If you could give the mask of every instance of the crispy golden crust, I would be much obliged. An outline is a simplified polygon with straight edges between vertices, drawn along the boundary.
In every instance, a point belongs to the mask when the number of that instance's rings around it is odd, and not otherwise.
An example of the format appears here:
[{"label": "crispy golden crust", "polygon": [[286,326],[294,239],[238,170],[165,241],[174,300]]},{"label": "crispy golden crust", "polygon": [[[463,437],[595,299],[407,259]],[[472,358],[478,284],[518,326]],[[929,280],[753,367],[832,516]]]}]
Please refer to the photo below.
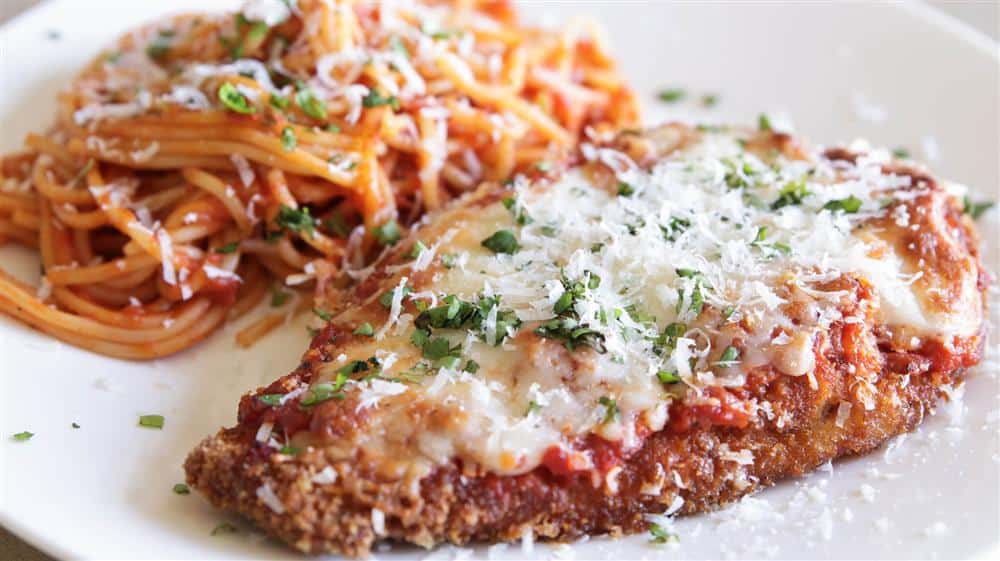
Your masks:
[{"label": "crispy golden crust", "polygon": [[[808,376],[777,375],[771,368],[749,373],[745,387],[730,389],[729,398],[766,404],[736,424],[722,412],[673,404],[666,429],[649,435],[636,453],[599,463],[601,469],[562,472],[544,464],[522,475],[501,476],[455,461],[424,473],[387,476],[376,461],[359,456],[349,460],[323,446],[311,447],[292,457],[254,439],[260,422],[254,415],[255,399],[249,394],[241,403],[239,424],[203,441],[185,462],[188,483],[218,507],[245,515],[272,535],[307,553],[332,552],[363,557],[380,538],[407,541],[426,547],[445,542],[518,540],[529,528],[537,537],[568,540],[587,534],[645,531],[644,514],[663,512],[678,496],[684,500],[681,515],[712,510],[786,477],[804,474],[829,460],[870,451],[896,435],[913,429],[932,411],[947,387],[960,383],[968,367],[978,362],[984,340],[983,332],[943,343],[929,339],[916,348],[896,345],[897,334],[874,323],[872,287],[863,280],[844,275],[836,288],[852,293],[856,314],[864,323],[836,321],[816,344],[815,370]],[[943,234],[906,238],[902,247],[911,247],[944,286],[961,271],[958,264],[970,259],[979,272],[978,292],[983,293],[989,280],[978,262],[978,240],[970,222],[954,204],[940,206],[952,245],[940,246]],[[335,438],[365,429],[366,417],[336,416],[355,407],[330,403],[330,414],[302,415],[295,410],[283,419],[285,431],[309,428]],[[285,393],[310,382],[339,349],[326,341],[333,333],[330,328],[316,340],[297,370],[256,393]],[[355,302],[384,290],[384,267],[352,291]],[[900,168],[933,192],[911,204],[928,207],[943,196],[931,178]],[[484,190],[464,202],[466,209],[496,201],[499,190]],[[258,496],[262,488],[274,493],[282,506],[278,512]],[[639,161],[647,145],[635,143],[623,148]],[[384,534],[373,520],[373,508],[384,514]],[[677,135],[667,135],[659,141],[674,147]],[[854,157],[846,153],[827,155],[831,160]],[[798,150],[786,141],[781,149]],[[313,481],[322,472],[324,484]]]},{"label": "crispy golden crust", "polygon": [[[911,430],[932,410],[942,393],[938,385],[959,382],[963,372],[928,372],[903,384],[903,372],[886,373],[876,384],[877,403],[873,411],[854,410],[841,428],[836,425],[838,403],[851,399],[845,378],[832,371],[818,377],[819,391],[813,391],[805,377],[777,379],[767,391],[774,403],[788,411],[792,420],[781,429],[772,423],[760,428],[699,427],[684,433],[665,431],[652,435],[638,453],[623,464],[617,476],[617,493],[611,494],[606,481],[593,481],[589,474],[560,478],[541,468],[520,476],[503,477],[464,471],[458,464],[441,467],[414,488],[400,482],[385,482],[366,469],[341,463],[335,466],[339,474],[334,484],[318,485],[311,479],[329,465],[321,449],[312,449],[294,457],[264,451],[242,428],[225,429],[196,448],[185,462],[188,483],[218,507],[242,514],[275,537],[307,553],[336,552],[350,556],[364,556],[378,538],[390,538],[429,547],[440,542],[501,541],[518,539],[528,527],[540,538],[569,539],[592,533],[626,533],[646,530],[643,513],[664,511],[677,494],[685,500],[681,514],[692,514],[716,508],[786,477],[804,474],[831,459],[870,451],[897,434]],[[266,482],[285,505],[285,512],[277,513],[257,498],[257,489]],[[725,451],[752,450],[755,462],[743,466],[728,457]],[[376,536],[372,525],[371,508],[384,512],[386,536]],[[658,495],[643,493],[654,487],[663,484]]]}]

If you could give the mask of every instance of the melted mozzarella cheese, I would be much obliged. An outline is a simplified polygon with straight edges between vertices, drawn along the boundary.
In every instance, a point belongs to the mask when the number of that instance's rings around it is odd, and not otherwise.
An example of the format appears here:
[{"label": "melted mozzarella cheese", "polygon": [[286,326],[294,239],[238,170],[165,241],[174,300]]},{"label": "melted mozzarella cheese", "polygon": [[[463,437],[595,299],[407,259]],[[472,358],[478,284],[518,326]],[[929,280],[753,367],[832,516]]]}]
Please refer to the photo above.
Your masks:
[{"label": "melted mozzarella cheese", "polygon": [[[894,253],[883,232],[858,227],[878,215],[886,193],[909,185],[909,179],[882,173],[880,158],[862,158],[850,166],[821,161],[763,160],[745,151],[734,135],[710,134],[645,171],[620,154],[603,148],[583,151],[617,171],[618,192],[593,185],[584,169],[571,170],[551,185],[516,182],[509,202],[452,211],[447,221],[433,221],[415,234],[435,249],[434,258],[453,257],[451,268],[431,265],[432,281],[403,296],[408,276],[429,267],[426,258],[394,269],[389,319],[370,343],[355,346],[338,362],[328,365],[330,376],[350,361],[388,352],[393,363],[383,362],[382,377],[406,377],[407,384],[374,380],[348,382],[347,391],[359,391],[361,408],[378,408],[362,445],[439,464],[458,456],[498,473],[519,473],[535,468],[551,447],[565,447],[590,433],[629,446],[637,443],[637,424],[659,431],[668,419],[671,399],[708,400],[700,391],[709,385],[741,386],[749,369],[770,365],[789,376],[813,375],[816,342],[834,321],[863,321],[844,314],[855,295],[832,283],[846,275],[863,279],[875,289],[876,321],[887,325],[906,324],[925,337],[960,334],[943,330],[974,324],[960,312],[928,311],[908,262]],[[500,301],[486,316],[481,330],[434,329],[462,354],[458,365],[436,366],[411,341],[414,315],[402,312],[402,302],[429,298],[438,303],[451,294],[466,302],[494,296]],[[585,287],[572,299],[569,313],[604,339],[600,350],[584,346],[564,351],[559,342],[532,334],[544,321],[559,315],[556,308],[571,284],[582,279]],[[481,243],[500,229],[512,231],[520,249],[512,254],[496,254]],[[520,332],[495,342],[499,310],[512,310],[522,322]],[[830,210],[831,202],[849,199],[860,201],[856,213]],[[680,383],[663,383],[657,373],[680,378]],[[663,335],[672,324],[679,331],[666,343]],[[481,366],[474,373],[461,366],[471,360]],[[352,322],[351,311],[334,321]],[[976,295],[975,285],[960,288]]]}]

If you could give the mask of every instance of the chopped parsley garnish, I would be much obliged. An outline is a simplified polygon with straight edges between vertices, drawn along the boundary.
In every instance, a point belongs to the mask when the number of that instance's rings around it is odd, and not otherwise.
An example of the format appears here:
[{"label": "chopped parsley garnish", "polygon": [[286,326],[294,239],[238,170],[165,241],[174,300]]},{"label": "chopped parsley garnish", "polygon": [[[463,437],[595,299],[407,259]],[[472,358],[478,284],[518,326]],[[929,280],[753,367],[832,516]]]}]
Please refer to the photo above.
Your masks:
[{"label": "chopped parsley garnish", "polygon": [[668,226],[659,226],[665,240],[672,242],[676,241],[677,237],[687,229],[690,225],[690,221],[686,219],[675,217],[671,217]]},{"label": "chopped parsley garnish", "polygon": [[736,312],[736,308],[734,306],[730,305],[731,306],[727,306],[723,309],[722,314],[723,318],[727,320]]},{"label": "chopped parsley garnish", "polygon": [[222,534],[227,534],[238,533],[239,530],[233,525],[227,522],[220,523],[211,530],[210,535],[214,536]]},{"label": "chopped parsley garnish", "polygon": [[162,429],[164,425],[165,419],[163,415],[153,414],[148,415],[143,415],[139,417],[138,425],[145,427],[150,428]]},{"label": "chopped parsley garnish", "polygon": [[502,203],[506,209],[510,211],[514,218],[515,222],[519,225],[523,225],[530,224],[532,221],[531,217],[525,212],[516,197],[511,196],[503,198]]},{"label": "chopped parsley garnish", "polygon": [[750,245],[758,245],[764,242],[767,237],[768,231],[766,226],[762,226],[758,228],[754,241]]},{"label": "chopped parsley garnish", "polygon": [[766,114],[762,113],[758,115],[758,129],[761,131],[772,131],[773,129],[772,124],[769,118]]},{"label": "chopped parsley garnish", "polygon": [[967,195],[963,199],[963,212],[969,215],[973,220],[977,220],[986,212],[996,204],[991,201],[982,201],[978,202],[972,201]]},{"label": "chopped parsley garnish", "polygon": [[685,90],[678,88],[671,88],[660,91],[657,96],[660,101],[667,103],[675,103],[683,100],[686,96]]},{"label": "chopped parsley garnish", "polygon": [[399,110],[400,106],[399,100],[394,96],[387,96],[383,95],[376,89],[372,89],[362,100],[363,107],[370,108],[389,105],[394,110]]},{"label": "chopped parsley garnish", "polygon": [[717,105],[719,100],[717,94],[704,94],[701,98],[701,102],[702,106],[707,108],[711,108]]},{"label": "chopped parsley garnish", "polygon": [[295,96],[296,102],[305,114],[310,117],[317,119],[325,119],[327,116],[326,103],[317,97],[312,90],[300,83],[297,84],[298,90]]},{"label": "chopped parsley garnish", "polygon": [[302,449],[298,447],[291,445],[286,444],[280,449],[278,453],[286,455],[295,456],[301,453]]},{"label": "chopped parsley garnish", "polygon": [[270,305],[275,308],[283,306],[288,300],[292,294],[281,289],[279,284],[275,283],[271,285],[271,296],[272,294]]},{"label": "chopped parsley garnish", "polygon": [[227,109],[240,114],[252,114],[257,110],[248,100],[231,82],[225,82],[219,87],[218,94],[219,99]]},{"label": "chopped parsley garnish", "polygon": [[541,337],[562,340],[565,347],[571,351],[580,346],[587,346],[602,354],[606,352],[604,335],[586,323],[581,323],[575,308],[576,302],[588,291],[599,287],[601,280],[599,276],[587,271],[583,279],[574,281],[563,275],[561,279],[564,289],[563,293],[553,306],[555,317],[545,322],[535,330],[535,334]]},{"label": "chopped parsley garnish", "polygon": [[531,416],[531,414],[537,412],[541,410],[541,407],[536,401],[532,400],[528,403],[527,409],[526,407],[525,417]]},{"label": "chopped parsley garnish", "polygon": [[303,207],[297,210],[282,204],[275,219],[275,223],[283,229],[294,231],[301,234],[305,234],[311,238],[318,224],[318,220],[310,215],[309,207]]},{"label": "chopped parsley garnish", "polygon": [[374,336],[374,328],[370,323],[366,322],[353,331],[354,335],[368,336]]},{"label": "chopped parsley garnish", "polygon": [[702,311],[704,303],[704,298],[701,289],[701,278],[696,278],[693,286],[688,297],[682,288],[678,288],[678,294],[677,311],[679,314],[686,309],[690,317],[697,317]]},{"label": "chopped parsley garnish", "polygon": [[34,433],[27,431],[23,431],[12,435],[12,440],[21,442],[29,440],[34,436]]},{"label": "chopped parsley garnish", "polygon": [[630,197],[635,193],[635,188],[630,184],[626,182],[618,182],[618,189],[617,193],[619,196]]},{"label": "chopped parsley garnish", "polygon": [[346,396],[340,391],[348,379],[348,374],[344,373],[346,368],[353,372],[356,363],[361,363],[367,370],[367,364],[363,361],[354,361],[338,371],[336,380],[333,382],[325,382],[316,384],[310,387],[305,397],[300,401],[300,405],[304,407],[312,406],[332,399],[343,400]]},{"label": "chopped parsley garnish", "polygon": [[495,307],[495,345],[500,345],[521,323],[513,311],[500,308],[498,299],[494,297],[482,297],[476,302],[463,301],[454,295],[448,295],[443,300],[442,304],[421,312],[413,322],[417,329],[411,337],[411,341],[418,347],[424,347],[430,334],[433,329],[470,329],[485,337],[485,322]]},{"label": "chopped parsley garnish", "polygon": [[236,252],[240,245],[240,241],[235,241],[215,248],[214,252],[218,254],[231,254]]},{"label": "chopped parsley garnish", "polygon": [[649,526],[649,530],[651,537],[649,542],[660,544],[679,541],[677,535],[669,532],[662,526],[659,524],[651,522]]},{"label": "chopped parsley garnish", "polygon": [[740,351],[735,347],[731,346],[727,346],[721,355],[717,365],[726,367],[731,366],[739,362]]},{"label": "chopped parsley garnish", "polygon": [[422,253],[428,249],[426,245],[421,241],[417,240],[412,247],[408,255],[409,258],[414,259],[418,258]]},{"label": "chopped parsley garnish", "polygon": [[323,128],[326,132],[334,134],[341,132],[341,127],[334,123],[329,123]]},{"label": "chopped parsley garnish", "polygon": [[450,269],[454,268],[456,264],[456,258],[455,254],[449,253],[444,253],[440,255],[440,259],[442,264],[445,268]]},{"label": "chopped parsley garnish", "polygon": [[681,380],[680,376],[676,372],[660,371],[656,373],[658,378],[662,383],[668,384],[672,384],[680,382]]},{"label": "chopped parsley garnish", "polygon": [[607,396],[601,396],[599,399],[599,404],[605,407],[605,411],[606,411],[603,423],[608,423],[617,422],[620,418],[620,412],[616,400],[613,399]]},{"label": "chopped parsley garnish", "polygon": [[186,495],[190,494],[190,489],[186,484],[182,483],[177,483],[172,488],[174,493],[180,495]]},{"label": "chopped parsley garnish", "polygon": [[774,201],[771,205],[771,210],[777,210],[790,205],[798,205],[802,203],[805,198],[811,194],[803,180],[799,180],[790,182],[783,187],[779,193],[779,198]]},{"label": "chopped parsley garnish", "polygon": [[292,128],[290,127],[284,127],[281,133],[281,138],[283,150],[287,152],[293,151],[297,145],[297,138]]},{"label": "chopped parsley garnish", "polygon": [[390,220],[374,228],[372,232],[375,237],[376,241],[382,245],[387,246],[393,245],[401,239],[402,233],[398,223],[394,220]]},{"label": "chopped parsley garnish", "polygon": [[497,254],[515,254],[519,249],[519,245],[514,233],[506,229],[502,229],[497,231],[486,239],[482,240],[481,245]]},{"label": "chopped parsley garnish", "polygon": [[850,194],[847,198],[828,201],[822,208],[833,211],[842,211],[846,213],[856,213],[862,207],[862,200]]},{"label": "chopped parsley garnish", "polygon": [[[401,288],[395,287],[392,289],[387,291],[380,296],[379,301],[383,307],[388,309],[392,307],[392,302],[396,293]],[[401,298],[404,298],[413,291],[409,286],[402,286],[402,294]]]},{"label": "chopped parsley garnish", "polygon": [[892,150],[892,154],[895,158],[902,159],[910,159],[910,154],[909,150],[904,147],[897,147]]},{"label": "chopped parsley garnish", "polygon": [[328,312],[324,310],[316,308],[313,308],[313,313],[322,320],[327,322],[332,319],[332,315]]},{"label": "chopped parsley garnish", "polygon": [[258,400],[265,404],[273,407],[281,404],[281,400],[284,398],[285,394],[262,394],[257,396]]},{"label": "chopped parsley garnish", "polygon": [[463,369],[465,372],[474,373],[478,372],[480,366],[475,360],[469,359]]},{"label": "chopped parsley garnish", "polygon": [[270,105],[276,109],[281,110],[285,110],[289,107],[290,102],[288,98],[280,94],[276,93],[272,93],[269,100]]}]

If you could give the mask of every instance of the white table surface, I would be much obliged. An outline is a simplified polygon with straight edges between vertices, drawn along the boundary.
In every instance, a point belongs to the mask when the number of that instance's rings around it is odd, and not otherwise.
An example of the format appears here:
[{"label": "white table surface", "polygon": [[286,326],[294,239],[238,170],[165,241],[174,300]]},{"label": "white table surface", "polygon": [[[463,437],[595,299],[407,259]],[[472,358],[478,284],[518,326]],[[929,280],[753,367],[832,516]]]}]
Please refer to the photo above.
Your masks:
[{"label": "white table surface", "polygon": [[[929,3],[972,27],[996,40],[1000,40],[1000,0],[929,0]],[[0,527],[0,559],[12,561],[54,561],[50,557],[32,547]],[[0,0],[0,24],[41,1],[42,0]]]}]

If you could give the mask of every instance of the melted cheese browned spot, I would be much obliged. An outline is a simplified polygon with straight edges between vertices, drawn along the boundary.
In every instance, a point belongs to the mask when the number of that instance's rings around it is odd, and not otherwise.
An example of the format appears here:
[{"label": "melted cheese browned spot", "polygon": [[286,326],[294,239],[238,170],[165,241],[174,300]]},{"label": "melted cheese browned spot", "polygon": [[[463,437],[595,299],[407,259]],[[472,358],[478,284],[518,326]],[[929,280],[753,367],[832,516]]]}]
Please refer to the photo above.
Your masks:
[{"label": "melted cheese browned spot", "polygon": [[[600,467],[591,442],[611,443],[622,455],[637,449],[647,435],[662,430],[678,410],[713,415],[714,422],[743,426],[768,406],[740,392],[765,375],[807,376],[815,389],[817,356],[842,343],[828,337],[832,324],[851,336],[851,348],[839,351],[852,365],[854,394],[861,410],[870,410],[882,362],[875,333],[891,332],[902,349],[974,335],[983,323],[977,270],[946,210],[953,201],[936,185],[915,181],[915,174],[890,172],[888,153],[876,150],[848,160],[828,160],[797,145],[786,151],[761,136],[745,132],[697,132],[679,127],[665,156],[646,159],[607,147],[585,146],[580,153],[590,162],[551,181],[516,181],[508,191],[491,190],[428,221],[354,293],[366,297],[335,317],[327,331],[341,355],[322,366],[310,389],[296,397],[316,412],[308,428],[294,435],[296,445],[323,444],[342,459],[361,457],[395,477],[424,474],[456,458],[498,474],[525,473],[557,456],[564,470]],[[318,419],[358,415],[364,425],[331,434]],[[365,321],[374,325],[374,336],[349,334]]]}]

